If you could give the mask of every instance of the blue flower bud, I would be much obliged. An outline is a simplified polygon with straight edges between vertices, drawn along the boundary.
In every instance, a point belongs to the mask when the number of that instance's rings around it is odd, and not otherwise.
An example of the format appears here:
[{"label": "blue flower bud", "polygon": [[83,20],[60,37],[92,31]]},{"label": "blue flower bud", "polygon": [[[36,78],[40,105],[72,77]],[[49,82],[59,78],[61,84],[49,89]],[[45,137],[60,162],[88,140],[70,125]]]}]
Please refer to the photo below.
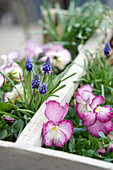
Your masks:
[{"label": "blue flower bud", "polygon": [[26,58],[25,67],[26,65],[26,70],[30,72],[31,72],[32,68],[33,68],[33,64],[30,59],[31,58]]},{"label": "blue flower bud", "polygon": [[51,67],[50,58],[48,57],[42,67],[42,69],[44,72],[44,74],[48,73],[48,75],[51,70]]},{"label": "blue flower bud", "polygon": [[45,82],[43,85],[39,87],[39,90],[40,94],[43,94],[47,92],[47,86]]},{"label": "blue flower bud", "polygon": [[104,52],[105,55],[108,55],[111,50],[111,47],[109,42],[108,41],[105,45]]},{"label": "blue flower bud", "polygon": [[40,83],[39,77],[37,73],[36,74],[32,81],[32,88],[36,88],[39,87]]}]

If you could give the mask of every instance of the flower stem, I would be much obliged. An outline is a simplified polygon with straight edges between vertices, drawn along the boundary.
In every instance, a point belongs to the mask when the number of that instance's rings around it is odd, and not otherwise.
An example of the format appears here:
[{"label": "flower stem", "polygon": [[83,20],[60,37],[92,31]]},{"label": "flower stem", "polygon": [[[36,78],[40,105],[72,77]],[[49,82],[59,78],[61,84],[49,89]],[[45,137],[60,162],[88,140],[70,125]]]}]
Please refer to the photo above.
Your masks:
[{"label": "flower stem", "polygon": [[35,89],[34,87],[33,93],[30,100],[29,107],[30,109],[32,101],[35,93]]},{"label": "flower stem", "polygon": [[42,94],[40,94],[40,96],[39,100],[37,104],[37,111],[42,97]]},{"label": "flower stem", "polygon": [[29,72],[29,83],[30,93],[30,97],[32,95],[32,91],[31,80],[31,72]]},{"label": "flower stem", "polygon": [[42,85],[46,76],[45,74],[44,74],[41,84]]}]

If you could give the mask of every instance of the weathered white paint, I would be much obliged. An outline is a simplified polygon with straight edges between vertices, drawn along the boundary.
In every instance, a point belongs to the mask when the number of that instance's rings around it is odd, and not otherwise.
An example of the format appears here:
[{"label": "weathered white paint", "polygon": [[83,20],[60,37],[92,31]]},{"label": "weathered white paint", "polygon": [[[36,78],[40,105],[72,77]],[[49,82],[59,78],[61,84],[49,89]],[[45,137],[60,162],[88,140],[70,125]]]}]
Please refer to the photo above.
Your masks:
[{"label": "weathered white paint", "polygon": [[13,143],[8,142],[0,141],[0,170],[45,170],[49,169],[50,170],[113,170],[113,164],[97,160],[90,158],[85,157],[67,153],[59,151],[49,150],[51,149],[46,149],[39,147],[35,147],[27,146],[29,147],[17,145]]}]

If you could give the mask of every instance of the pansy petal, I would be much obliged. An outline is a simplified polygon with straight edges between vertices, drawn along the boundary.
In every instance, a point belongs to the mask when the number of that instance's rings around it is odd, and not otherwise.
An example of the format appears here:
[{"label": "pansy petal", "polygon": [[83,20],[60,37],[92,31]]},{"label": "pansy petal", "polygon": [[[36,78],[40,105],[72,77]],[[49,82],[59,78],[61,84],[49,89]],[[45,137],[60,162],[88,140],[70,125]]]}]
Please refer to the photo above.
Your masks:
[{"label": "pansy petal", "polygon": [[104,123],[110,121],[111,117],[112,112],[111,114],[111,112],[112,108],[108,106],[104,106],[102,107],[98,106],[95,110],[94,108],[94,112],[98,113],[97,114],[97,118],[100,122]]},{"label": "pansy petal", "polygon": [[102,104],[105,100],[103,96],[99,95],[101,96],[95,96],[97,97],[93,98],[92,103],[90,105],[91,108],[94,109],[98,106]]},{"label": "pansy petal", "polygon": [[84,113],[84,120],[82,122],[83,125],[87,127],[88,126],[90,126],[94,124],[96,120],[96,114],[91,112],[86,112],[88,113]]},{"label": "pansy petal", "polygon": [[53,145],[57,147],[61,147],[62,148],[66,142],[67,140],[66,135],[62,132],[64,131],[62,131],[59,129],[58,128],[55,132],[53,129],[51,130],[47,133],[46,134],[44,137],[44,143],[48,146],[49,146]]},{"label": "pansy petal", "polygon": [[5,77],[2,75],[0,75],[0,88],[5,82]]},{"label": "pansy petal", "polygon": [[87,85],[84,85],[81,87],[80,88],[78,91],[81,96],[83,94],[81,93],[85,90],[90,91],[88,92],[92,92],[93,91],[93,87],[89,84],[85,84]]},{"label": "pansy petal", "polygon": [[60,122],[59,121],[58,125],[57,125],[60,130],[63,131],[66,136],[67,140],[67,141],[72,137],[73,131],[73,125],[71,121],[69,120],[64,120]]},{"label": "pansy petal", "polygon": [[82,113],[87,112],[86,105],[87,104],[83,104],[79,103],[76,105],[76,109],[77,113]]},{"label": "pansy petal", "polygon": [[7,97],[8,98],[12,100],[15,96],[12,92],[6,92],[4,95],[4,102],[8,102],[8,101]]},{"label": "pansy petal", "polygon": [[12,51],[12,52],[8,54],[8,57],[12,60],[16,60],[20,57],[20,53],[19,50],[16,50]]},{"label": "pansy petal", "polygon": [[89,101],[89,104],[91,104],[92,100],[95,96],[93,93],[86,90],[85,89],[82,93],[82,96],[85,101]]},{"label": "pansy petal", "polygon": [[67,103],[65,106],[61,106],[60,103],[56,102],[58,101],[52,100],[46,103],[46,105],[45,116],[49,119],[47,120],[51,120],[56,123],[64,119],[64,118],[67,113],[69,105]]},{"label": "pansy petal", "polygon": [[101,132],[101,131],[106,135],[108,135],[113,129],[113,125],[112,121],[111,121],[104,123],[103,123],[98,120],[92,125],[87,127],[88,130],[93,136],[100,137],[99,132]]},{"label": "pansy petal", "polygon": [[78,103],[86,104],[84,103],[86,103],[80,94],[79,93],[75,95],[75,98]]},{"label": "pansy petal", "polygon": [[15,63],[13,63],[13,65],[14,69],[12,73],[16,73],[14,74],[14,78],[19,80],[20,78],[19,77],[19,73],[21,76],[23,80],[23,71],[22,67]]},{"label": "pansy petal", "polygon": [[44,122],[42,129],[42,133],[43,139],[44,137],[55,125],[53,121],[49,121],[45,123]]}]

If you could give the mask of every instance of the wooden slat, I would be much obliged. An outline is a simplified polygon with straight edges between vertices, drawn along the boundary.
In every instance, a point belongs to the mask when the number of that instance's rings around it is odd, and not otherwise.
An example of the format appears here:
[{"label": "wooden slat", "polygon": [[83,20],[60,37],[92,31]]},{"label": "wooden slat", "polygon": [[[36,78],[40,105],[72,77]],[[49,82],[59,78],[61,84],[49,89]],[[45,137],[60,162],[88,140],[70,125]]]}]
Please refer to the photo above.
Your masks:
[{"label": "wooden slat", "polygon": [[[84,61],[86,58],[84,51],[86,49],[93,53],[95,53],[96,49],[98,48],[98,44],[97,41],[99,41],[101,43],[103,40],[104,36],[103,32],[100,36],[100,32],[99,34],[95,35],[90,39],[87,42],[82,49],[77,57],[74,61],[75,62],[64,77],[64,78],[76,72],[76,75],[72,77],[71,77],[63,82],[62,83],[62,84],[66,84],[66,87],[56,93],[59,97],[60,98],[52,97],[48,98],[42,105],[31,120],[25,128],[21,134],[19,138],[16,142],[16,144],[20,145],[20,144],[28,146],[28,145],[31,146],[35,145],[36,146],[40,146],[42,145],[42,141],[41,132],[43,123],[47,121],[47,120],[44,114],[45,108],[45,102],[49,101],[50,100],[55,100],[59,102],[63,105],[67,102],[69,102],[74,92],[78,85],[78,83],[74,83],[72,82],[78,79],[79,79],[85,74],[84,69],[77,65],[77,64],[81,64],[79,65],[84,66]],[[110,30],[108,35],[109,37],[110,39],[111,34]],[[107,37],[106,40],[108,39]]]},{"label": "wooden slat", "polygon": [[0,141],[0,169],[3,170],[49,170],[83,170],[113,170],[113,164],[101,161],[94,159],[76,155],[75,154],[71,154],[59,151],[49,150],[51,149],[46,149],[39,147],[32,147],[20,146],[13,143]]}]

